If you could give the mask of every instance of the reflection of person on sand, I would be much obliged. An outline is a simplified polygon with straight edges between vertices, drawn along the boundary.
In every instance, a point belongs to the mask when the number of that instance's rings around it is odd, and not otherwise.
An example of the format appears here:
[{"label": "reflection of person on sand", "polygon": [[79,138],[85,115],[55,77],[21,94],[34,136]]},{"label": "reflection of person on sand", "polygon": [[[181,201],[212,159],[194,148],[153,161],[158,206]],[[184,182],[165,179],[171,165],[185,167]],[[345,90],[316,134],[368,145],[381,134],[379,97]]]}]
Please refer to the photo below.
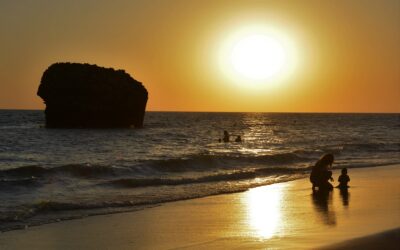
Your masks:
[{"label": "reflection of person on sand", "polygon": [[336,225],[336,215],[332,205],[332,194],[329,190],[325,190],[321,189],[322,190],[313,190],[312,197],[312,201],[317,212],[318,213],[325,224],[332,226]]},{"label": "reflection of person on sand", "polygon": [[341,174],[338,179],[339,185],[337,187],[341,189],[347,189],[349,187],[348,184],[348,183],[350,180],[349,176],[347,174],[347,168],[343,168],[341,171]]},{"label": "reflection of person on sand", "polygon": [[328,168],[331,167],[334,161],[334,156],[331,154],[325,154],[320,158],[312,168],[312,171],[310,176],[310,180],[312,184],[312,188],[314,191],[317,186],[319,190],[332,190],[333,188],[332,184],[329,183],[329,180],[333,181],[332,175],[332,171],[329,171]]},{"label": "reflection of person on sand", "polygon": [[229,133],[225,130],[224,131],[223,142],[229,142],[230,141],[230,137]]},{"label": "reflection of person on sand", "polygon": [[348,188],[341,188],[340,191],[340,195],[342,199],[342,203],[344,207],[348,207],[349,205],[349,199],[350,201],[349,197],[350,195],[348,191]]}]

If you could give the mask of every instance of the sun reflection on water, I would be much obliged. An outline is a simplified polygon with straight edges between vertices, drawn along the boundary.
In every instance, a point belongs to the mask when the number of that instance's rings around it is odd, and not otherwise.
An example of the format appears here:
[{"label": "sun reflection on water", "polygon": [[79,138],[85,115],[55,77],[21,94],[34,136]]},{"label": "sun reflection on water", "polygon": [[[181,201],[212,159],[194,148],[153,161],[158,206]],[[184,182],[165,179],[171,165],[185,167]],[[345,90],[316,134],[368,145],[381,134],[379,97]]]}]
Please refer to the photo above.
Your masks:
[{"label": "sun reflection on water", "polygon": [[265,187],[256,188],[249,191],[246,198],[247,200],[246,205],[247,203],[248,220],[249,226],[253,229],[255,234],[259,237],[266,239],[272,238],[272,237],[277,235],[281,226],[281,209],[280,205],[282,197],[282,192],[281,187],[273,186],[263,186]]}]

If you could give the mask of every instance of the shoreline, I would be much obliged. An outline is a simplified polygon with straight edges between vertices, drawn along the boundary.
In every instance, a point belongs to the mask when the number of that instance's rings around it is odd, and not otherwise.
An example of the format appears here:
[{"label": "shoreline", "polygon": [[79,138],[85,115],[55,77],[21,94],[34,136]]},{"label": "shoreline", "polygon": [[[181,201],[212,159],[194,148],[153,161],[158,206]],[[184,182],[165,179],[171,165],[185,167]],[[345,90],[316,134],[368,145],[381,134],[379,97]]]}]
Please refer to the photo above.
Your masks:
[{"label": "shoreline", "polygon": [[[84,219],[85,218],[96,216],[104,216],[116,214],[132,213],[166,205],[171,203],[180,202],[218,196],[222,195],[226,195],[242,193],[247,192],[252,189],[267,186],[299,180],[304,179],[308,180],[309,176],[308,173],[303,176],[293,176],[293,178],[287,180],[279,181],[273,183],[256,185],[242,190],[234,190],[230,192],[219,193],[202,196],[197,197],[193,197],[182,199],[173,200],[157,203],[152,203],[139,205],[129,208],[127,206],[127,210],[121,211],[104,212],[100,212],[96,214],[90,214],[82,216],[78,216],[69,218],[57,219],[46,222],[30,225],[25,225],[17,228],[2,230],[0,230],[0,234],[12,231],[19,230],[25,230],[29,228],[47,225],[49,224],[60,223],[67,221]],[[364,169],[384,167],[390,167],[400,165],[400,163],[393,163],[389,164],[382,164],[367,166],[355,167],[349,169]],[[340,168],[334,168],[330,170],[332,170],[333,174],[339,176],[340,174]],[[337,182],[333,183],[334,189]],[[120,208],[125,208],[124,206]],[[105,207],[101,209],[106,209]]]},{"label": "shoreline", "polygon": [[[400,219],[396,212],[399,208],[399,203],[391,197],[397,197],[399,193],[397,181],[400,176],[400,165],[384,166],[386,167],[350,169],[349,174],[351,179],[348,199],[343,198],[337,189],[325,201],[311,196],[311,188],[307,178],[253,188],[244,192],[229,194],[224,194],[167,203],[154,207],[138,211],[86,217],[81,219],[69,220],[32,227],[25,230],[16,230],[0,233],[0,248],[8,249],[29,247],[35,249],[56,249],[109,248],[166,249],[182,247],[193,248],[230,248],[234,247],[258,249],[267,247],[290,248],[294,245],[300,249],[316,248],[380,232],[400,226]],[[53,239],[49,235],[56,235],[57,243]],[[337,179],[337,169],[334,173]],[[379,180],[374,179],[377,175]]]},{"label": "shoreline", "polygon": [[[308,175],[300,177],[294,175],[293,178],[289,178],[284,180],[268,184],[263,184],[257,185],[244,189],[238,190],[234,190],[230,192],[219,193],[207,195],[196,197],[192,197],[181,199],[171,200],[157,203],[153,203],[137,205],[132,207],[128,206],[123,206],[119,208],[123,209],[126,208],[126,210],[120,211],[99,212],[94,214],[90,214],[82,216],[73,216],[69,218],[55,219],[31,225],[17,226],[13,228],[4,230],[0,230],[0,234],[13,231],[24,230],[31,228],[43,226],[50,224],[59,223],[70,221],[83,219],[91,217],[112,215],[117,214],[132,213],[166,205],[171,203],[188,201],[192,200],[218,196],[223,195],[237,194],[249,191],[250,189],[273,185],[281,183],[284,183],[306,178],[308,178]],[[101,208],[98,210],[106,210],[107,208]]]},{"label": "shoreline", "polygon": [[[252,189],[267,186],[294,181],[302,179],[308,179],[309,175],[308,174],[301,174],[305,176],[297,175],[283,180],[268,184],[255,185],[251,187],[244,189],[238,190],[234,190],[230,192],[219,193],[202,196],[185,198],[186,199],[180,199],[172,200],[156,203],[143,204],[132,207],[128,206],[121,206],[119,211],[107,211],[102,212],[101,210],[107,210],[107,207],[103,208],[98,208],[99,212],[91,214],[84,215],[80,215],[72,216],[68,218],[64,218],[50,219],[50,220],[30,225],[18,225],[5,229],[0,230],[0,234],[3,233],[19,230],[25,230],[29,228],[44,226],[49,224],[60,223],[67,221],[84,219],[85,218],[96,216],[104,216],[116,214],[132,213],[149,209],[156,207],[163,206],[171,203],[191,200],[217,196],[222,195],[236,194],[240,193],[247,192]],[[392,163],[390,164],[379,164],[357,167],[349,168],[349,170],[363,169],[382,168],[400,165],[400,163]],[[340,175],[340,168],[334,168],[332,170],[335,177]],[[336,177],[335,182],[332,183],[334,187],[337,185]]]}]

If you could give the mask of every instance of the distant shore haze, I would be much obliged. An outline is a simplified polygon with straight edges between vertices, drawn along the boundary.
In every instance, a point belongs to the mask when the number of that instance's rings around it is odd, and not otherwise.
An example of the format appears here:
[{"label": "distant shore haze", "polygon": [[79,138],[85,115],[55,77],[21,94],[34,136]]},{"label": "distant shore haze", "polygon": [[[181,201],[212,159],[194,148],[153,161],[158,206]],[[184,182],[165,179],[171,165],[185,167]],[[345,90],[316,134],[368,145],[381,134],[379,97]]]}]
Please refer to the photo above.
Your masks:
[{"label": "distant shore haze", "polygon": [[142,127],[148,98],[148,92],[141,82],[134,79],[127,73],[123,70],[115,70],[112,68],[106,68],[91,64],[71,63],[54,63],[44,72],[37,93],[43,100],[46,106],[45,113],[47,128],[102,128],[133,127],[138,128]]}]

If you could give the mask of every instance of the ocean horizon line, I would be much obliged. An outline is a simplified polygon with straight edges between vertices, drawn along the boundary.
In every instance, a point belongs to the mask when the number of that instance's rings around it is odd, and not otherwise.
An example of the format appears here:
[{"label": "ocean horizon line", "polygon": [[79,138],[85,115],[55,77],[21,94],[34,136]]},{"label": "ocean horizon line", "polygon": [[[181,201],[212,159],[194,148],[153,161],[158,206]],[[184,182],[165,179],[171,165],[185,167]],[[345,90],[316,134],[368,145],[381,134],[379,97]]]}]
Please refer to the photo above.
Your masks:
[{"label": "ocean horizon line", "polygon": [[[194,111],[186,110],[182,111],[178,110],[177,111],[173,110],[146,110],[146,112],[153,113],[252,113],[269,114],[267,113],[274,114],[334,114],[382,114],[393,115],[400,114],[400,110],[399,112],[360,112],[356,111],[352,112],[327,112],[319,111],[315,112],[303,111]],[[43,111],[46,109],[34,109],[4,108],[0,108],[0,111]]]}]

